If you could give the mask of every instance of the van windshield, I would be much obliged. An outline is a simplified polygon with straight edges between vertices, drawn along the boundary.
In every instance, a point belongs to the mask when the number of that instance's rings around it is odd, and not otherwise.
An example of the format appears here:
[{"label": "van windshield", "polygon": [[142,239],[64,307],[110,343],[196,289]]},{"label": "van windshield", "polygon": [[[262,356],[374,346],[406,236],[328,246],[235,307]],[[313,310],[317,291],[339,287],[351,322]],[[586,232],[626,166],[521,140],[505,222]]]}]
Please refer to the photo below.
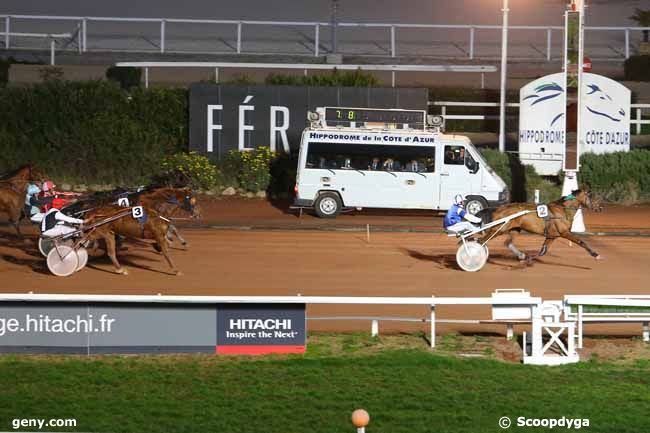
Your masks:
[{"label": "van windshield", "polygon": [[424,172],[431,173],[435,172],[435,147],[429,146],[411,146],[375,145],[352,143],[338,143],[310,142],[308,148],[306,168],[339,169],[347,169],[369,171]]}]

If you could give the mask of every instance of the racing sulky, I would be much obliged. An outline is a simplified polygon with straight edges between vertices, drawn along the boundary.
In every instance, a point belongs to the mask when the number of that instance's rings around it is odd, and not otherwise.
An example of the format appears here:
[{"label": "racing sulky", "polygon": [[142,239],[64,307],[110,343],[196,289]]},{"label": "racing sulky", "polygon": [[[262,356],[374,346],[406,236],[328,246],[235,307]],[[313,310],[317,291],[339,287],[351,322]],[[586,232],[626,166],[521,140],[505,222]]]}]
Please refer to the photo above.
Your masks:
[{"label": "racing sulky", "polygon": [[[503,218],[521,211],[528,210],[532,212],[518,218],[512,219],[502,227],[496,227],[488,230],[481,240],[482,244],[494,236],[506,235],[505,245],[515,254],[520,261],[530,264],[535,258],[544,256],[555,239],[561,237],[577,244],[586,250],[596,261],[602,257],[584,241],[571,232],[572,223],[578,209],[585,208],[598,212],[602,210],[600,204],[592,200],[590,192],[584,189],[574,191],[569,195],[548,204],[548,216],[542,219],[538,216],[536,210],[537,204],[521,203],[514,203],[501,206],[495,209],[492,215],[493,220]],[[514,243],[514,234],[522,230],[544,236],[544,242],[539,252],[535,255],[528,255],[518,249]]]}]

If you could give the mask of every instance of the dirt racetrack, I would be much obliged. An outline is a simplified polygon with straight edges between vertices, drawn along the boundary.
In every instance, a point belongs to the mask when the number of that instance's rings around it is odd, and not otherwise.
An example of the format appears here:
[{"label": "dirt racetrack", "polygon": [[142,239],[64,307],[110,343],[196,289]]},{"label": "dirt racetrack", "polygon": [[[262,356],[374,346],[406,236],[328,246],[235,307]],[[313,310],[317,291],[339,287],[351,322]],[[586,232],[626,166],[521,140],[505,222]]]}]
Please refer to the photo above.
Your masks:
[{"label": "dirt racetrack", "polygon": [[[334,221],[341,231],[289,230],[298,218],[279,213],[265,221],[279,224],[272,230],[258,230],[185,228],[184,233],[190,245],[188,250],[174,249],[171,256],[185,275],[173,277],[162,257],[147,244],[130,242],[119,254],[120,261],[130,272],[129,276],[115,275],[108,257],[94,257],[84,270],[68,278],[61,278],[51,275],[36,248],[33,228],[27,241],[18,238],[7,224],[0,227],[0,291],[17,293],[148,294],[210,295],[312,295],[379,296],[489,296],[496,288],[524,288],[545,299],[558,299],[567,294],[650,294],[647,276],[650,263],[650,236],[594,236],[586,239],[605,259],[596,261],[577,245],[569,246],[565,240],[556,240],[545,257],[530,266],[522,266],[497,238],[490,243],[490,260],[479,273],[467,273],[459,270],[455,262],[456,240],[440,233],[371,232],[369,243],[365,231],[350,230],[346,225],[381,221],[396,227],[434,222],[439,228],[440,218],[405,216],[349,215]],[[429,312],[420,307],[334,306],[313,306],[308,314],[370,315],[426,317]],[[439,310],[439,318],[490,318],[490,310],[482,307],[446,307]],[[630,212],[636,220],[619,220],[618,227],[648,230],[650,213],[647,208]],[[368,328],[367,323],[315,322],[311,329]],[[537,251],[543,238],[522,234],[516,242],[528,252]],[[221,218],[208,209],[207,224],[246,225],[244,220]],[[609,216],[600,220],[587,218],[588,229],[596,226],[607,229]],[[307,217],[303,220],[323,224],[323,220]],[[452,328],[461,331],[468,327],[459,325]],[[399,325],[388,324],[381,329]]]}]

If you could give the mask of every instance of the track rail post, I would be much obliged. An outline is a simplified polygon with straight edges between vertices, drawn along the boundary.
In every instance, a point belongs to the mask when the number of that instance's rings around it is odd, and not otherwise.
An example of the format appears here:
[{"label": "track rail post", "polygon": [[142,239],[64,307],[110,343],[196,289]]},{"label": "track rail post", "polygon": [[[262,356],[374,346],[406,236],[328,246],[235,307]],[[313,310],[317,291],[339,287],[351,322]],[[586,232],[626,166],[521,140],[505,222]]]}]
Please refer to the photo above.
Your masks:
[{"label": "track rail post", "polygon": [[435,349],[436,339],[436,327],[435,322],[436,318],[435,309],[436,306],[434,302],[434,298],[432,295],[432,302],[430,312],[430,326],[431,324],[430,333],[430,345],[431,349]]}]

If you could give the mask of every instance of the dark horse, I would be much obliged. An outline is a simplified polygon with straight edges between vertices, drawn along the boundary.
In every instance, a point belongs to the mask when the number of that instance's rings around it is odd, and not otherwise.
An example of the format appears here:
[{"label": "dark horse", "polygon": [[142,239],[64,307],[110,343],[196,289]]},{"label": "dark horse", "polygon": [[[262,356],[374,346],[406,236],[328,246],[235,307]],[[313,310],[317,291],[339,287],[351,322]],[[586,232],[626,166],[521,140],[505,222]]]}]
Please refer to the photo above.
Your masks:
[{"label": "dark horse", "polygon": [[[493,211],[492,220],[500,219],[524,210],[534,211],[512,220],[504,224],[487,230],[480,242],[485,243],[492,237],[499,236],[504,234],[507,236],[505,244],[521,261],[531,262],[534,258],[544,256],[554,240],[560,237],[564,238],[581,246],[593,257],[598,260],[602,257],[584,241],[571,232],[572,223],[578,209],[585,208],[596,211],[601,211],[600,206],[592,201],[590,194],[587,190],[576,190],[569,195],[548,204],[548,218],[540,218],[536,212],[537,204],[515,203],[504,205]],[[513,234],[522,230],[544,236],[545,240],[538,254],[534,256],[528,256],[517,248],[513,242]]]},{"label": "dark horse", "polygon": [[12,173],[4,176],[0,180],[0,211],[8,214],[10,223],[14,225],[18,235],[22,236],[19,226],[20,222],[24,215],[23,209],[28,185],[33,182],[39,182],[45,180],[45,175],[30,165],[25,165],[16,170]]}]

